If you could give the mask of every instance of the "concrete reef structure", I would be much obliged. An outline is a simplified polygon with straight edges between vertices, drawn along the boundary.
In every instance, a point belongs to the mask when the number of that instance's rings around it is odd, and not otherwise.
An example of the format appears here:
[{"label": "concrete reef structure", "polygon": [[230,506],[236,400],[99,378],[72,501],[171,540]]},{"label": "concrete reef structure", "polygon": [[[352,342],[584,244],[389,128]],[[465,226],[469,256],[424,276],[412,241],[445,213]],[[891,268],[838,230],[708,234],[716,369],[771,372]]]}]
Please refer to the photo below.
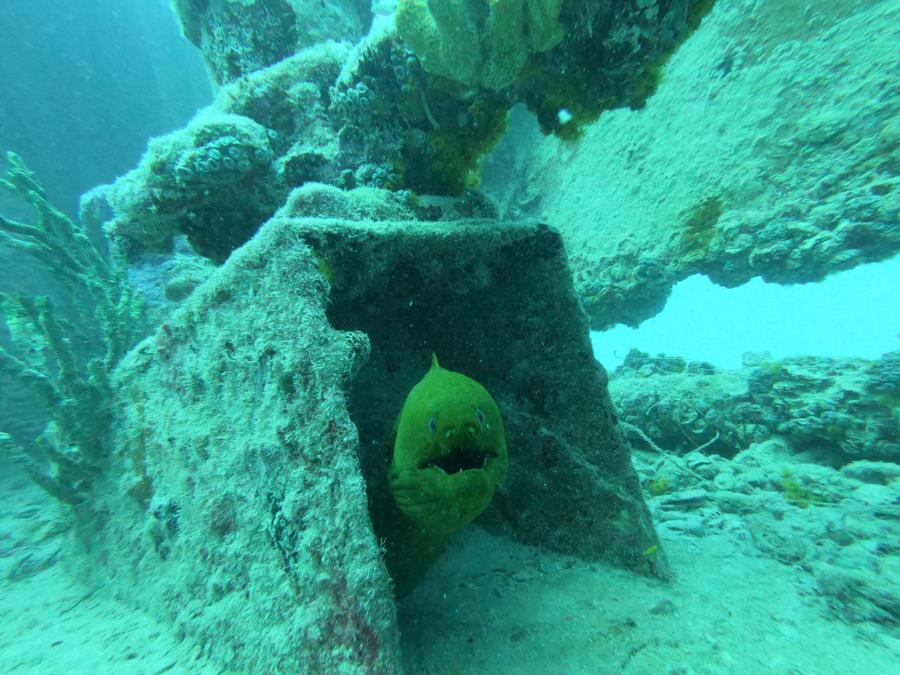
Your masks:
[{"label": "concrete reef structure", "polygon": [[[157,332],[133,350],[116,371],[116,449],[90,501],[95,515],[79,525],[93,571],[116,577],[115,588],[191,635],[225,666],[243,671],[397,672],[399,642],[390,583],[366,509],[385,497],[394,423],[404,397],[434,353],[488,385],[501,408],[512,454],[509,476],[478,523],[524,542],[622,565],[643,574],[666,576],[667,570],[606,391],[605,373],[592,357],[585,318],[574,295],[559,235],[545,227],[452,220],[466,203],[437,200],[429,206],[436,221],[407,220],[415,208],[385,191],[344,192],[326,185],[308,185],[294,192],[285,207],[185,301]],[[373,208],[393,220],[371,221]]]},{"label": "concrete reef structure", "polygon": [[[449,367],[468,374],[489,390],[501,409],[510,454],[509,473],[479,523],[523,542],[609,562],[646,574],[665,576],[668,568],[661,554],[648,558],[642,553],[657,544],[606,390],[606,375],[591,353],[585,317],[574,295],[560,235],[549,228],[471,219],[451,220],[463,208],[443,199],[442,215],[431,222],[405,220],[409,211],[397,207],[395,219],[379,223],[315,219],[301,222],[300,235],[324,262],[332,287],[327,316],[338,329],[364,332],[372,342],[372,357],[350,384],[349,411],[360,433],[362,460],[372,495],[388,494],[385,483],[395,420],[406,394],[430,362],[432,351]],[[295,222],[309,202],[345,203],[352,214],[354,197],[333,188],[309,186],[298,191],[273,220]],[[384,210],[391,209],[392,194],[383,192]]]},{"label": "concrete reef structure", "polygon": [[[390,21],[380,23],[354,47],[337,42],[294,43],[267,56],[272,42],[245,35],[237,43],[250,54],[236,77],[225,77],[212,105],[200,113],[186,129],[152,141],[138,168],[115,182],[107,193],[111,215],[106,228],[132,262],[142,253],[169,249],[174,233],[186,234],[197,251],[219,263],[250,236],[283,202],[287,192],[308,182],[324,182],[343,188],[367,186],[432,194],[457,195],[479,184],[478,161],[504,134],[509,107],[522,101],[534,111],[546,131],[574,137],[603,111],[620,106],[641,107],[655,88],[661,65],[710,8],[710,0],[673,2],[649,8],[643,0],[611,5],[574,0],[555,10],[552,3],[510,4],[522,47],[502,78],[475,86],[464,73],[432,73],[433,55],[411,51]],[[227,72],[234,50],[222,52],[202,36],[230,28],[247,14],[272,12],[274,0],[240,1],[176,2],[187,35],[199,41],[213,72]],[[471,28],[505,54],[507,41],[477,22]],[[408,38],[415,43],[418,27],[406,26]],[[440,30],[441,41],[450,38],[447,30]],[[438,46],[453,53],[462,47]]]},{"label": "concrete reef structure", "polygon": [[222,665],[239,672],[396,672],[399,645],[389,579],[369,524],[365,487],[357,461],[358,435],[347,413],[345,390],[352,373],[365,363],[370,344],[363,334],[332,329],[325,314],[327,287],[314,256],[293,228],[272,223],[211,276],[154,334],[131,352],[116,372],[116,448],[90,502],[93,516],[79,522],[89,569],[101,582],[115,577],[114,591],[175,625]]},{"label": "concrete reef structure", "polygon": [[890,94],[898,77],[896,48],[900,35],[900,10],[895,2],[837,2],[808,7],[793,2],[742,0],[716,5],[696,32],[666,64],[660,86],[641,111],[610,110],[574,144],[540,136],[537,125],[516,124],[515,151],[526,156],[514,162],[505,153],[491,176],[505,218],[537,218],[561,230],[572,260],[578,293],[597,331],[621,323],[634,326],[662,310],[673,284],[697,272],[728,288],[757,277],[784,284],[818,281],[833,272],[888,258],[900,251],[900,97]]}]

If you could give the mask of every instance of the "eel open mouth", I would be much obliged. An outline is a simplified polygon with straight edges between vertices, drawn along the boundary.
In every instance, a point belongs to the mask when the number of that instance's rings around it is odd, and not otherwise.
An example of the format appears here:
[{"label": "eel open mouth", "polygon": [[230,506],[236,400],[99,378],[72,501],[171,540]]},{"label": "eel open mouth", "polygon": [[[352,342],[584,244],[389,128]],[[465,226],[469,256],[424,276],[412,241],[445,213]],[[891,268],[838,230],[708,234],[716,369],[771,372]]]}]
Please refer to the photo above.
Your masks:
[{"label": "eel open mouth", "polygon": [[419,468],[435,468],[446,474],[451,475],[462,471],[476,469],[484,469],[488,460],[493,454],[480,449],[471,447],[459,447],[451,449],[451,453],[431,459],[422,464]]}]

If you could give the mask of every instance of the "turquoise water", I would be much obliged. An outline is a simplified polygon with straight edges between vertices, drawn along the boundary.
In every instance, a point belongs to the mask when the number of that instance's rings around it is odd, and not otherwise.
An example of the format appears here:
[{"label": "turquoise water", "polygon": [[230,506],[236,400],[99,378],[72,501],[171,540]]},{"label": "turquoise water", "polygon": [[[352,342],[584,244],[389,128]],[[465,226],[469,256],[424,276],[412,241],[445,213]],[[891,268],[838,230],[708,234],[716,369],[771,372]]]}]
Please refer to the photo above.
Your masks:
[{"label": "turquoise water", "polygon": [[613,369],[620,366],[629,349],[683,356],[689,360],[706,361],[722,368],[738,368],[744,352],[768,352],[776,359],[802,355],[875,359],[898,348],[900,311],[896,298],[900,297],[900,257],[881,263],[869,264],[853,270],[837,273],[820,283],[781,287],[755,279],[738,288],[724,289],[697,275],[676,285],[663,311],[637,328],[621,326],[603,333],[592,332],[595,353],[606,367]]}]

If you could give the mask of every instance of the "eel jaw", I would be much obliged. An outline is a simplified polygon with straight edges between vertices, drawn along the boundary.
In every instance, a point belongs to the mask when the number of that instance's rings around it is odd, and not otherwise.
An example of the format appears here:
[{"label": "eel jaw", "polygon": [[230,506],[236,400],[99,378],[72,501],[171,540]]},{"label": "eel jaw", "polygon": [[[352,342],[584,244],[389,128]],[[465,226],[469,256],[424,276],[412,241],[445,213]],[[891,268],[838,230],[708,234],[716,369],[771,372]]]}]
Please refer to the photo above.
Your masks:
[{"label": "eel jaw", "polygon": [[434,468],[447,475],[451,475],[468,470],[481,470],[485,469],[489,460],[495,457],[494,453],[475,447],[464,447],[453,447],[449,453],[428,459],[420,465],[418,469]]}]

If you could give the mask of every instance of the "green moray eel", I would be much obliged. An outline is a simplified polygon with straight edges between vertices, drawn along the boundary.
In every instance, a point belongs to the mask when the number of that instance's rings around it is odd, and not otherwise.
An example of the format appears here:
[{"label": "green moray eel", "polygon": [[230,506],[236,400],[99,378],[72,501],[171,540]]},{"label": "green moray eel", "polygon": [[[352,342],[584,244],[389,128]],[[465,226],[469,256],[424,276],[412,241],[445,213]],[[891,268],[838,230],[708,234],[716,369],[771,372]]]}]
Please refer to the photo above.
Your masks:
[{"label": "green moray eel", "polygon": [[442,368],[433,354],[431,368],[409,393],[399,415],[388,481],[394,513],[384,531],[387,565],[394,579],[398,596],[407,593],[443,551],[450,536],[473,520],[488,506],[496,488],[506,474],[508,461],[504,427],[497,404],[484,387],[465,375]]}]

